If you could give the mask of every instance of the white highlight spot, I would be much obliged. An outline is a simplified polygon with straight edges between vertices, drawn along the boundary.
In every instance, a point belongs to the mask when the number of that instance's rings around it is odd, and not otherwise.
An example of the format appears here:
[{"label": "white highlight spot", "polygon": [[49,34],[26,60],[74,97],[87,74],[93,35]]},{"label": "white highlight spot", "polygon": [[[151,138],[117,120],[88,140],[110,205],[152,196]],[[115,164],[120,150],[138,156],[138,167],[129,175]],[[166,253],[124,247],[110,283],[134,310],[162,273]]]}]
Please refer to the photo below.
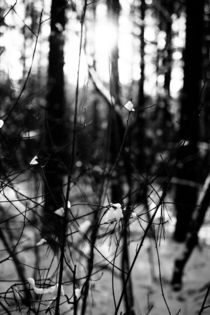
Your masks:
[{"label": "white highlight spot", "polygon": [[134,106],[132,102],[133,101],[128,101],[124,106],[124,108],[130,112],[133,111],[135,111]]},{"label": "white highlight spot", "polygon": [[65,208],[61,207],[57,209],[54,213],[59,216],[62,217],[64,216],[64,209]]},{"label": "white highlight spot", "polygon": [[80,288],[76,288],[75,291],[75,295],[77,299],[79,299],[81,295],[81,289]]},{"label": "white highlight spot", "polygon": [[47,243],[46,239],[42,238],[39,242],[37,242],[36,246],[40,246]]},{"label": "white highlight spot", "polygon": [[29,164],[32,165],[38,165],[38,157],[36,154],[36,157],[35,155]]},{"label": "white highlight spot", "polygon": [[4,126],[4,122],[1,118],[0,121],[0,129]]},{"label": "white highlight spot", "polygon": [[123,218],[123,214],[121,204],[117,203],[113,204],[111,203],[109,208],[104,216],[102,221],[105,222],[110,223],[116,221],[118,222]]},{"label": "white highlight spot", "polygon": [[72,202],[68,201],[67,206],[68,209],[71,209],[71,203]]},{"label": "white highlight spot", "polygon": [[[57,284],[53,286],[51,286],[47,288],[42,288],[36,287],[35,282],[33,278],[29,278],[27,279],[32,288],[37,295],[50,294],[55,295],[53,296],[57,295],[58,285],[59,284]],[[62,285],[61,288],[61,295],[65,295],[63,286]]]}]

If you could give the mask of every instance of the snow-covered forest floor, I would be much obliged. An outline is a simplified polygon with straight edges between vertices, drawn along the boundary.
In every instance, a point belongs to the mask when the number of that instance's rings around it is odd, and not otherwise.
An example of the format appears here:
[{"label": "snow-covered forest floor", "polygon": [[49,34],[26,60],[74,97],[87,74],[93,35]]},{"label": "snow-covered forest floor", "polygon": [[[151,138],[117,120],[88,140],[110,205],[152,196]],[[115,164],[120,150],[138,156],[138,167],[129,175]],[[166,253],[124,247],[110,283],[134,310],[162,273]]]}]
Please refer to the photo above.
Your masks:
[{"label": "snow-covered forest floor", "polygon": [[[182,245],[175,243],[172,239],[175,220],[170,195],[165,206],[166,211],[163,225],[158,225],[160,216],[156,220],[156,229],[162,232],[156,244],[151,235],[145,239],[132,273],[133,289],[136,315],[162,315],[173,314],[192,315],[201,314],[206,315],[210,313],[210,295],[206,301],[204,310],[199,313],[210,281],[210,226],[208,218],[208,212],[205,224],[200,232],[199,244],[194,251],[186,267],[183,279],[183,288],[178,292],[173,291],[170,282],[172,276],[174,260],[182,250]],[[8,186],[1,192],[1,227],[12,249],[13,254],[6,252],[4,244],[0,241],[0,300],[12,314],[26,314],[21,305],[20,299],[22,285],[18,277],[16,268],[13,262],[12,256],[15,252],[24,269],[26,279],[30,277],[37,279],[36,283],[37,287],[42,287],[46,278],[54,284],[56,280],[56,272],[58,264],[58,257],[55,257],[47,244],[36,246],[40,239],[40,231],[34,227],[36,221],[33,214],[38,208],[35,203],[32,211],[28,211],[34,202],[40,202],[41,198],[26,200],[26,196],[32,198],[40,194],[40,187],[30,177],[26,180],[21,177],[22,180],[17,180],[13,189]],[[120,253],[115,260],[115,268],[101,268],[95,268],[99,271],[94,274],[91,280],[91,292],[89,300],[87,314],[99,315],[113,314],[122,289],[117,267],[120,267]],[[101,239],[97,242],[96,263],[107,262],[101,258],[112,260],[116,249],[116,238],[112,235]],[[130,221],[130,262],[132,262],[142,237],[146,223],[140,215],[139,220]],[[65,294],[71,299],[72,293],[72,274],[66,269],[64,273],[63,286]],[[52,299],[50,295],[43,296],[39,312],[44,314],[47,306],[51,303]],[[77,272],[83,275],[85,268],[85,259],[81,255],[74,260],[79,263]],[[66,298],[64,295],[61,300],[63,313],[73,314],[73,311],[68,311],[73,307],[66,302]],[[74,208],[75,213],[90,211],[89,207],[79,205]],[[120,229],[120,222],[116,224],[110,224],[106,227],[111,231]],[[85,242],[79,242],[80,251],[85,252]],[[72,205],[77,204],[74,190],[71,201]],[[140,207],[134,210],[138,215],[142,211]],[[0,306],[0,314],[5,314],[5,310]],[[18,196],[20,201],[14,201]],[[8,228],[12,233],[8,234]],[[123,304],[119,310],[123,310]]]}]

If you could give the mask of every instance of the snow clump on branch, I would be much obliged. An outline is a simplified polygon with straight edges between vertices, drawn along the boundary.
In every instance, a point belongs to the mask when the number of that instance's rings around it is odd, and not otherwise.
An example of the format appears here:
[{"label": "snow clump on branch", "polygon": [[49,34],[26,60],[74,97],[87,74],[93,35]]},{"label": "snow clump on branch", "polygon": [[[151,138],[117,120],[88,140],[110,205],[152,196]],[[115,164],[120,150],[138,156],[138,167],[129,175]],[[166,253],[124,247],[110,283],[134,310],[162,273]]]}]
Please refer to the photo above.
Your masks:
[{"label": "snow clump on branch", "polygon": [[124,108],[130,112],[133,111],[135,111],[133,102],[132,101],[128,101],[124,106]]},{"label": "snow clump on branch", "polygon": [[[27,279],[32,288],[37,295],[49,294],[53,294],[55,297],[57,294],[58,288],[58,284],[57,284],[53,286],[51,286],[47,288],[40,288],[35,285],[35,282],[33,278],[29,278]],[[64,289],[62,285],[61,288],[61,295],[64,295]]]},{"label": "snow clump on branch", "polygon": [[110,203],[110,206],[105,214],[103,218],[103,222],[105,222],[110,223],[115,221],[119,222],[123,217],[122,207],[120,203]]},{"label": "snow clump on branch", "polygon": [[0,129],[4,126],[4,122],[1,118],[0,121]]}]

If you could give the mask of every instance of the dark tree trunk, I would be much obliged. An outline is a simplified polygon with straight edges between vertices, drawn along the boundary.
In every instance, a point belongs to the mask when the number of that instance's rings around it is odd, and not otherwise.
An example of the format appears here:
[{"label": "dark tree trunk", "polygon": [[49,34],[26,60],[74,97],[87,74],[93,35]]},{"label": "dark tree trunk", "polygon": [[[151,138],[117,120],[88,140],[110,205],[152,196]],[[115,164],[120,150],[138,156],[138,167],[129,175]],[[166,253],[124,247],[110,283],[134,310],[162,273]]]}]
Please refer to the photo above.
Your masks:
[{"label": "dark tree trunk", "polygon": [[167,51],[166,57],[164,61],[165,67],[166,69],[164,81],[164,88],[168,98],[170,98],[170,85],[171,79],[172,61],[172,46],[171,48],[172,42],[172,21],[170,20],[168,20],[166,24],[166,53]]},{"label": "dark tree trunk", "polygon": [[[140,27],[140,77],[138,89],[138,101],[137,105],[138,107],[138,111],[136,123],[136,136],[137,146],[138,150],[136,156],[136,166],[138,173],[142,175],[146,171],[147,165],[146,167],[145,148],[145,127],[146,129],[143,107],[144,109],[145,101],[144,85],[145,79],[145,40],[145,22],[146,4],[145,0],[141,0],[139,9],[141,22]],[[140,180],[137,184],[138,189],[134,197],[134,201],[138,203],[140,202],[146,205],[147,191],[147,187],[146,183],[141,183]]]},{"label": "dark tree trunk", "polygon": [[128,207],[125,215],[122,229],[123,245],[122,256],[121,261],[122,275],[122,285],[127,287],[126,288],[124,298],[125,308],[126,312],[124,313],[127,315],[135,315],[134,304],[132,281],[131,275],[126,285],[126,277],[130,269],[130,261],[129,252],[128,247],[129,249],[129,244],[128,239],[130,235],[129,230],[129,219],[130,215],[129,211],[130,211],[129,207]]},{"label": "dark tree trunk", "polygon": [[111,109],[110,116],[110,159],[112,167],[114,166],[114,167],[111,174],[111,198],[112,202],[116,203],[120,202],[121,203],[123,199],[122,181],[123,167],[123,151],[121,154],[119,158],[118,159],[118,155],[121,147],[122,140],[123,142],[124,126],[122,120],[119,114],[114,111],[114,109]]},{"label": "dark tree trunk", "polygon": [[[138,98],[138,106],[140,107],[139,109],[144,106],[145,101],[144,90],[145,72],[145,63],[144,59],[145,51],[145,24],[144,26],[145,21],[145,17],[146,5],[145,0],[141,0],[140,11],[141,24],[140,29],[140,71],[139,91]],[[140,113],[139,116],[140,118]]]},{"label": "dark tree trunk", "polygon": [[197,244],[198,240],[198,233],[202,225],[207,211],[210,203],[210,176],[208,176],[205,183],[203,190],[203,193],[200,199],[199,205],[197,207],[196,211],[194,212],[189,231],[186,238],[186,242],[185,242],[183,251],[179,257],[177,258],[175,262],[173,275],[172,280],[172,284],[175,290],[177,290],[181,289],[182,283],[182,279],[184,268],[193,250]]},{"label": "dark tree trunk", "polygon": [[64,74],[63,70],[64,60],[64,36],[63,32],[65,28],[65,14],[66,0],[52,0],[51,9],[51,32],[49,40],[49,57],[48,80],[48,88],[47,103],[45,121],[45,131],[44,148],[46,163],[44,169],[44,187],[45,199],[44,212],[43,233],[52,245],[55,245],[53,239],[60,240],[60,233],[62,230],[62,219],[55,214],[54,215],[55,210],[63,206],[64,206],[63,185],[63,176],[65,172],[65,153],[64,149],[67,142],[67,136],[64,118],[66,112],[64,92]]},{"label": "dark tree trunk", "polygon": [[[109,19],[112,24],[113,28],[113,32],[116,32],[116,41],[112,49],[110,59],[111,66],[110,89],[111,96],[116,100],[114,106],[121,106],[120,95],[119,72],[118,62],[119,56],[118,42],[119,28],[119,23],[120,5],[119,0],[107,0],[108,11],[108,15]],[[110,114],[110,155],[111,163],[115,164],[120,149],[123,136],[123,131],[124,127],[120,116],[116,113],[114,109],[111,109]],[[121,173],[122,169],[122,162],[121,156],[111,175],[111,196],[112,202],[121,202],[123,193],[122,188],[122,177]]]},{"label": "dark tree trunk", "polygon": [[[23,72],[22,77],[25,78],[26,72],[26,40],[27,42],[26,34],[26,30],[24,25],[22,29],[23,37],[23,43],[22,54],[21,58],[22,60]],[[24,20],[26,20],[26,5],[25,0],[23,1],[24,11]]]},{"label": "dark tree trunk", "polygon": [[[203,17],[204,1],[190,0],[186,0],[186,12],[187,16],[186,27],[186,46],[184,54],[184,78],[183,97],[181,107],[180,139],[185,141],[183,145],[181,145],[178,151],[177,177],[194,183],[198,182],[198,152],[197,145],[199,133],[199,116],[200,94],[201,75],[202,55],[202,43]],[[177,212],[177,222],[174,235],[174,239],[177,241],[184,242],[189,227],[189,223],[197,201],[198,189],[196,185],[177,185],[175,197],[175,200]]]},{"label": "dark tree trunk", "polygon": [[183,101],[181,109],[181,117],[180,134],[182,138],[189,140],[197,145],[198,133],[198,109],[200,102],[201,73],[202,65],[202,44],[203,24],[204,4],[204,0],[199,1],[193,0],[186,0],[186,12],[187,16],[186,25],[186,47],[184,53],[184,78],[183,97]]}]

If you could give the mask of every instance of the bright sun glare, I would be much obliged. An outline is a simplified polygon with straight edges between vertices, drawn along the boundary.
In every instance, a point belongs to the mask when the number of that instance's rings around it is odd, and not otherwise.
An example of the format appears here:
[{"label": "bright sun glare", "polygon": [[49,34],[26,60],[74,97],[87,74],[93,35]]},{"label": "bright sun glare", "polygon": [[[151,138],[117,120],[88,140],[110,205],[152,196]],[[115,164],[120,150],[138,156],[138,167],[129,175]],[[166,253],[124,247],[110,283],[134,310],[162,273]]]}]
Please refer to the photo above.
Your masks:
[{"label": "bright sun glare", "polygon": [[[87,50],[94,52],[97,68],[97,72],[103,81],[110,82],[110,59],[112,50],[117,42],[119,46],[119,75],[121,84],[128,84],[134,80],[139,80],[140,76],[139,61],[140,61],[139,52],[139,40],[134,38],[132,34],[133,30],[133,24],[129,14],[129,0],[121,0],[122,8],[119,21],[119,35],[116,28],[110,21],[105,3],[98,3],[96,14],[96,23],[94,29],[91,22],[87,28]],[[24,17],[24,11],[20,4],[17,4],[16,9],[18,16],[15,14],[9,14],[6,18],[6,22],[10,25],[15,25],[18,30],[7,30],[6,35],[1,37],[6,49],[5,53],[1,55],[1,69],[10,75],[11,79],[20,80],[23,72],[22,65],[20,61],[21,53],[21,49],[23,49],[23,41],[19,29],[23,25],[20,17]],[[156,71],[154,61],[155,52],[155,45],[148,44],[157,40],[159,48],[164,49],[166,33],[159,32],[154,17],[148,12],[146,18],[147,20],[145,34],[146,45],[145,48],[145,73],[146,77],[145,84],[145,92],[150,94],[156,92],[156,79],[161,87],[163,79],[160,75],[157,79],[155,75]],[[70,83],[75,85],[77,77],[80,35],[80,25],[78,20],[74,17],[68,19],[69,22],[66,28],[65,34],[66,38],[65,51],[65,64],[64,69],[66,78]],[[173,55],[174,61],[172,73],[171,88],[172,95],[176,98],[182,85],[183,77],[181,60],[182,56],[178,51]],[[42,66],[47,67],[48,59],[48,51],[49,47],[47,39],[49,35],[49,23],[45,22],[42,26],[42,32],[44,40],[40,36],[40,47],[39,44],[35,58],[37,59],[42,48],[42,58],[38,59]],[[185,25],[184,18],[178,20],[174,20],[172,27],[180,32],[174,39],[173,47],[184,47],[184,38],[180,35],[184,34],[183,26]],[[88,79],[88,59],[83,50],[80,66],[80,86],[86,84]],[[34,37],[27,47],[26,54],[28,58],[27,68],[31,67],[30,66],[34,43]],[[47,7],[44,18],[47,20],[50,8]],[[36,72],[36,60],[33,67]],[[14,41],[14,37],[19,39]]]},{"label": "bright sun glare", "polygon": [[105,52],[106,53],[110,56],[111,52],[116,44],[118,40],[117,35],[117,30],[115,26],[107,19],[102,23],[98,24],[95,35],[95,42],[96,42],[99,49],[100,49],[101,53]]}]

